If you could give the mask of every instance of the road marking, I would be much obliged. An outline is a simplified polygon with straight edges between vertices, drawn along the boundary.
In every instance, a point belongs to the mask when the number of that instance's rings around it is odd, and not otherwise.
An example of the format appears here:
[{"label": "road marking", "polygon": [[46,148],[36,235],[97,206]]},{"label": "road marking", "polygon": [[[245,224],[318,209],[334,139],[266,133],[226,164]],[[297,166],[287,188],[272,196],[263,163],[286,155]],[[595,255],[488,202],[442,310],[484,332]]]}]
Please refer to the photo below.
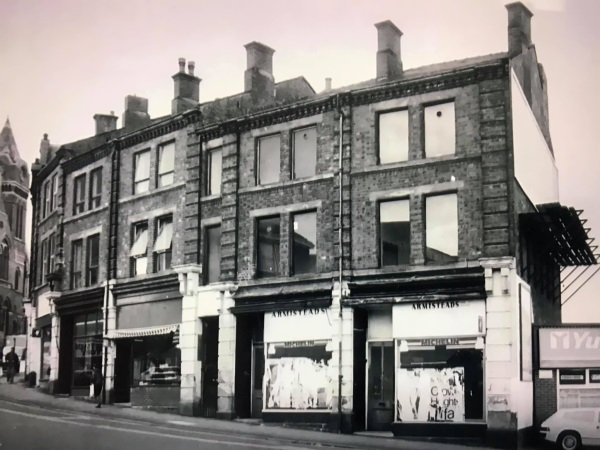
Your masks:
[{"label": "road marking", "polygon": [[160,437],[167,437],[180,440],[218,444],[226,444],[232,446],[259,448],[267,448],[291,450],[303,449],[308,450],[306,447],[297,447],[276,445],[258,444],[254,444],[246,442],[241,442],[218,440],[187,436],[166,433],[160,433],[149,431],[136,430],[129,428],[123,428],[105,425],[96,425],[85,423],[74,422],[60,418],[41,416],[34,414],[2,408],[0,408],[0,412],[17,415],[49,421],[85,427],[94,426],[95,428],[116,431],[126,432],[136,434]]},{"label": "road marking", "polygon": [[166,423],[170,424],[188,426],[195,426],[195,424],[193,423],[183,421],[179,421],[175,420],[173,421],[169,421]]}]

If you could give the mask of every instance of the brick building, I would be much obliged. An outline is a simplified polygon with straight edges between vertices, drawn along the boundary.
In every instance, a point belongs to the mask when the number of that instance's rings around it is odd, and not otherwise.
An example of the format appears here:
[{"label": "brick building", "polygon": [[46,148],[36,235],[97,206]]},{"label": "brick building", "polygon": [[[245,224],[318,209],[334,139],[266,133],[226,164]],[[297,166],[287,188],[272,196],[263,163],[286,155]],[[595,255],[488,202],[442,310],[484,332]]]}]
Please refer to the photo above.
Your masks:
[{"label": "brick building", "polygon": [[[31,185],[35,209],[32,262],[35,269],[33,293],[40,321],[51,327],[50,387],[57,392],[86,391],[90,367],[98,363],[105,369],[108,400],[155,408],[178,408],[183,414],[319,424],[331,430],[391,430],[397,435],[461,435],[494,438],[511,445],[533,425],[533,380],[531,324],[560,323],[560,267],[596,263],[576,210],[558,204],[557,173],[549,131],[545,74],[531,42],[531,14],[520,2],[508,5],[508,52],[405,70],[400,56],[401,31],[390,21],[378,23],[376,79],[317,94],[303,77],[276,83],[273,76],[273,49],[255,41],[246,45],[247,59],[243,93],[211,102],[200,103],[200,81],[181,59],[170,117],[149,119],[146,100],[127,96],[123,127],[117,129],[115,116],[96,116],[98,135],[42,154]],[[56,219],[40,219],[45,187],[57,173]]]},{"label": "brick building", "polygon": [[25,224],[27,208],[27,201],[29,197],[29,171],[27,163],[21,158],[15,140],[10,121],[7,119],[0,133],[0,183],[1,187],[0,202],[0,343],[2,347],[1,358],[14,346],[16,351],[21,359],[25,349],[26,319],[26,310],[24,300],[27,296],[26,284],[28,265],[28,260],[25,241]]}]

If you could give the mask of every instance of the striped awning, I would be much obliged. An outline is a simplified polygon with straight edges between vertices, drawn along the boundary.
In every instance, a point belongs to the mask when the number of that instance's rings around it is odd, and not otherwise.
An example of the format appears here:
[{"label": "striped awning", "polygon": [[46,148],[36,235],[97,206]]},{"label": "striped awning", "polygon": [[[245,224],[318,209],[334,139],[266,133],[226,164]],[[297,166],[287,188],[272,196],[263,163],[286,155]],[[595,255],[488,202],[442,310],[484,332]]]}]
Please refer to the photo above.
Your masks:
[{"label": "striped awning", "polygon": [[166,335],[172,333],[178,334],[179,330],[179,324],[172,324],[174,325],[169,325],[149,327],[139,328],[124,329],[112,330],[107,333],[106,337],[110,339],[121,339],[141,337],[151,336]]}]

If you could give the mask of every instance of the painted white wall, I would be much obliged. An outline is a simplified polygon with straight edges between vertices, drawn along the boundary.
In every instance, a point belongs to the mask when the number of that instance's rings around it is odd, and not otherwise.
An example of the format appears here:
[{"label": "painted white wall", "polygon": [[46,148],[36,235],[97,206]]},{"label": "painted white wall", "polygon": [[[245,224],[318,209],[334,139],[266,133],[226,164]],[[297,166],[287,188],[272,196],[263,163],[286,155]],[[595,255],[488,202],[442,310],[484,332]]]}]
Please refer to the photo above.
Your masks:
[{"label": "painted white wall", "polygon": [[515,176],[529,198],[535,204],[558,202],[559,197],[558,180],[558,171],[553,157],[513,70],[511,68],[511,96],[512,100],[514,161],[515,165]]},{"label": "painted white wall", "polygon": [[391,310],[371,310],[368,314],[368,319],[367,340],[372,341],[389,341],[393,340],[392,321],[392,315]]},{"label": "painted white wall", "polygon": [[334,318],[329,308],[322,311],[313,308],[312,313],[305,314],[302,310],[297,314],[284,316],[284,315],[279,316],[279,312],[274,313],[270,312],[265,313],[264,320],[264,342],[287,342],[311,340],[328,340],[332,339],[333,333],[333,325]]},{"label": "painted white wall", "polygon": [[[531,291],[529,285],[523,280],[519,276],[515,275],[516,285],[516,306],[515,311],[516,341],[517,372],[516,376],[513,380],[512,391],[513,405],[514,409],[517,413],[517,419],[518,429],[526,428],[533,425],[533,410],[534,394],[532,377],[533,377],[532,361],[533,351],[531,327],[533,320]],[[525,371],[522,382],[521,380],[521,371],[524,367]],[[519,356],[524,352],[522,359]]]},{"label": "painted white wall", "polygon": [[50,314],[51,311],[50,304],[46,295],[42,293],[42,295],[38,297],[37,308],[37,315],[34,315],[34,318],[37,318],[42,317],[48,314]]}]

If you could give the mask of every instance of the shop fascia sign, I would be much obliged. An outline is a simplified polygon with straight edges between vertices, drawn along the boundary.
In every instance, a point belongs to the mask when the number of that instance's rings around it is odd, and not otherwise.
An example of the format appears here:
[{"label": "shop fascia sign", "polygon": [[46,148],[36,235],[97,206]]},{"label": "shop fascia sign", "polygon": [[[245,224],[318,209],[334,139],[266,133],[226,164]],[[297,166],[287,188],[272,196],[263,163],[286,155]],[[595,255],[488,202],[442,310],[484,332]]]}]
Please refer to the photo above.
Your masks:
[{"label": "shop fascia sign", "polygon": [[461,305],[459,301],[444,301],[432,302],[429,301],[425,302],[412,303],[412,310],[445,309],[452,309],[457,308]]},{"label": "shop fascia sign", "polygon": [[600,364],[600,328],[539,328],[539,363],[541,368],[596,367]]},{"label": "shop fascia sign", "polygon": [[325,308],[306,308],[304,309],[292,310],[272,311],[272,317],[280,317],[301,316],[314,315],[325,314],[327,309]]}]

